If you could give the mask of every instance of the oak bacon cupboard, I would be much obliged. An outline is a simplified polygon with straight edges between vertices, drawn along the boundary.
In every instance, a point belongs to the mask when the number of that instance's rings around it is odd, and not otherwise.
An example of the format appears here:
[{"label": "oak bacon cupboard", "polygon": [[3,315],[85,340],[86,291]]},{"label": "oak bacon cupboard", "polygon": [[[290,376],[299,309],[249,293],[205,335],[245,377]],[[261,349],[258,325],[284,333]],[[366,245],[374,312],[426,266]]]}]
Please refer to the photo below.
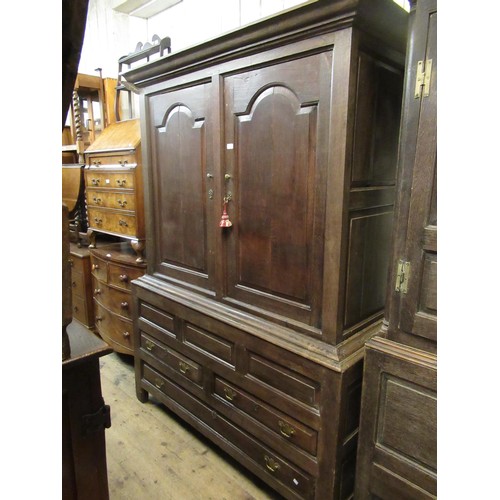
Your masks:
[{"label": "oak bacon cupboard", "polygon": [[145,201],[147,273],[132,283],[137,397],[145,403],[150,393],[287,498],[349,498],[353,495],[364,343],[379,330],[384,304],[392,226],[407,19],[407,14],[392,1],[316,1],[297,7],[189,49],[172,54],[125,72],[125,79],[140,89]]}]

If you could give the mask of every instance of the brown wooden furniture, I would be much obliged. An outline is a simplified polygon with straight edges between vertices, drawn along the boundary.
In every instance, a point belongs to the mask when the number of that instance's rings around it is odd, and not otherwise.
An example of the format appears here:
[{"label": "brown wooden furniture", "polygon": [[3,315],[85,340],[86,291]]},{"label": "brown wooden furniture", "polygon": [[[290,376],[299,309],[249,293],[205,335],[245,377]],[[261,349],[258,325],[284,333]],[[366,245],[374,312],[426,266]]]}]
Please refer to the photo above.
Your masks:
[{"label": "brown wooden furniture", "polygon": [[99,334],[114,350],[124,354],[134,354],[134,347],[132,317],[131,281],[143,275],[145,271],[145,264],[137,263],[135,255],[131,248],[125,243],[114,243],[90,250],[90,255],[92,274],[92,286],[93,292],[96,328]]},{"label": "brown wooden furniture", "polygon": [[79,247],[75,244],[71,242],[70,253],[71,279],[72,301],[72,313],[74,318],[85,326],[90,329],[94,328],[94,312],[90,257],[89,249],[84,247]]},{"label": "brown wooden furniture", "polygon": [[361,500],[370,498],[391,499],[431,499],[437,496],[436,425],[437,401],[437,356],[437,302],[436,298],[437,268],[436,122],[437,68],[436,36],[437,18],[436,0],[419,0],[412,3],[400,150],[400,167],[392,259],[386,313],[386,326],[381,334],[368,342],[365,363],[356,484],[356,498]]},{"label": "brown wooden furniture", "polygon": [[86,194],[88,212],[90,248],[95,247],[95,232],[106,233],[128,239],[137,254],[137,261],[141,263],[144,259],[143,253],[145,236],[144,220],[140,125],[139,119],[118,122],[111,124],[85,152],[86,162],[85,174]]},{"label": "brown wooden furniture", "polygon": [[84,181],[83,164],[62,164],[62,193],[63,203],[68,207],[69,213],[70,241],[80,244],[82,238],[82,234],[87,232],[87,217],[85,201],[85,190]]},{"label": "brown wooden furniture", "polygon": [[70,356],[62,362],[62,499],[67,500],[87,499],[104,500],[109,498],[108,489],[105,438],[105,429],[110,427],[110,407],[104,404],[101,391],[99,364],[99,358],[111,352],[111,348],[77,322],[72,322],[67,329],[71,352]]},{"label": "brown wooden furniture", "polygon": [[123,77],[141,89],[141,116],[144,147],[148,261],[147,274],[133,282],[137,391],[139,399],[146,402],[149,392],[287,498],[351,498],[353,491],[364,343],[377,331],[383,314],[392,225],[406,32],[406,13],[391,1],[319,1],[298,7],[193,48],[175,53],[129,71]]}]

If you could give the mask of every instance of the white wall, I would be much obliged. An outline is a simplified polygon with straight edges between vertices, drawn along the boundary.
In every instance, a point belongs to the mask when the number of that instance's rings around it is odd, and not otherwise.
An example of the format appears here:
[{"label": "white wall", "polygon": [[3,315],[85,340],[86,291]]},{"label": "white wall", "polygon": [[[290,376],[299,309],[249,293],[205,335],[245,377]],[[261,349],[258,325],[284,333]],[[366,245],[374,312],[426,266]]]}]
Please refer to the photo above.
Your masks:
[{"label": "white wall", "polygon": [[296,5],[304,3],[304,0],[184,0],[161,13],[146,20],[112,10],[117,0],[89,0],[86,29],[79,67],[79,73],[98,75],[95,69],[101,67],[103,71],[103,77],[117,78],[119,58],[134,51],[138,42],[150,42],[155,33],[162,38],[167,36],[171,38],[173,52],[201,42]]}]

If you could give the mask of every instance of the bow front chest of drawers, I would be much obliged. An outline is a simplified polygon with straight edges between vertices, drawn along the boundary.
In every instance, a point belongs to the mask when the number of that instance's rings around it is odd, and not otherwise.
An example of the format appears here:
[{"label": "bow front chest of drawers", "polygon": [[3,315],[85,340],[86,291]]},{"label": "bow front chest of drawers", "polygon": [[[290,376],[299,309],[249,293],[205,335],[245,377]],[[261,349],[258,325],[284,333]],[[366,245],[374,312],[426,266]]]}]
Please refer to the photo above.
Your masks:
[{"label": "bow front chest of drawers", "polygon": [[145,234],[144,227],[143,184],[142,178],[140,127],[139,119],[117,122],[109,125],[85,152],[86,160],[85,176],[86,194],[86,199],[91,247],[95,247],[95,231],[121,237],[129,240],[131,245],[137,253],[137,262],[143,262],[143,255]]},{"label": "bow front chest of drawers", "polygon": [[134,343],[132,333],[132,314],[131,281],[143,275],[145,270],[145,264],[136,262],[135,254],[126,243],[114,243],[90,250],[93,297],[95,313],[95,325],[100,336],[116,351],[126,354],[134,355]]},{"label": "bow front chest of drawers", "polygon": [[364,344],[379,329],[383,313],[392,223],[402,91],[407,14],[391,0],[317,0],[286,11],[190,49],[171,54],[126,72],[123,76],[140,89],[147,231],[147,273],[132,283],[137,395],[144,402],[150,393],[235,458],[286,498],[347,499],[353,494]]}]

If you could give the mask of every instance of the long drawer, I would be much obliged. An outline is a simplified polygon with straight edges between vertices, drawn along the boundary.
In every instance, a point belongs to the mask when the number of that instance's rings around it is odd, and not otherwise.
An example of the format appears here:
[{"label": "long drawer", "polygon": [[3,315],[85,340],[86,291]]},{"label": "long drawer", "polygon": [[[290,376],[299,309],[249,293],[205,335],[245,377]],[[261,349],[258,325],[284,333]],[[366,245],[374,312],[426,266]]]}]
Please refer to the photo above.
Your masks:
[{"label": "long drawer", "polygon": [[133,326],[131,321],[115,314],[107,309],[94,298],[95,315],[96,327],[100,336],[116,350],[125,353],[132,354],[134,345],[133,340]]},{"label": "long drawer", "polygon": [[97,280],[95,277],[92,277],[93,289],[93,296],[102,305],[112,312],[127,319],[132,319],[131,310],[131,303],[130,305],[131,297],[130,292],[117,289],[108,286],[105,282]]},{"label": "long drawer", "polygon": [[110,191],[93,189],[88,188],[87,191],[87,205],[90,206],[101,207],[115,209],[131,210],[132,211],[136,209],[135,194],[133,191],[117,190]]},{"label": "long drawer", "polygon": [[[203,432],[215,440],[230,453],[240,455],[244,453],[243,459],[248,467],[261,477],[266,476],[268,481],[272,483],[278,483],[281,490],[285,489],[291,496],[298,498],[312,498],[314,494],[314,482],[313,478],[253,437],[195,397],[191,395],[161,373],[147,365],[143,365],[143,382],[147,388],[169,407],[194,424]],[[238,443],[237,448],[230,443]]]},{"label": "long drawer", "polygon": [[97,230],[117,234],[121,234],[125,236],[134,236],[137,232],[137,226],[135,214],[133,212],[117,211],[102,209],[88,208],[88,218],[90,227]]}]

